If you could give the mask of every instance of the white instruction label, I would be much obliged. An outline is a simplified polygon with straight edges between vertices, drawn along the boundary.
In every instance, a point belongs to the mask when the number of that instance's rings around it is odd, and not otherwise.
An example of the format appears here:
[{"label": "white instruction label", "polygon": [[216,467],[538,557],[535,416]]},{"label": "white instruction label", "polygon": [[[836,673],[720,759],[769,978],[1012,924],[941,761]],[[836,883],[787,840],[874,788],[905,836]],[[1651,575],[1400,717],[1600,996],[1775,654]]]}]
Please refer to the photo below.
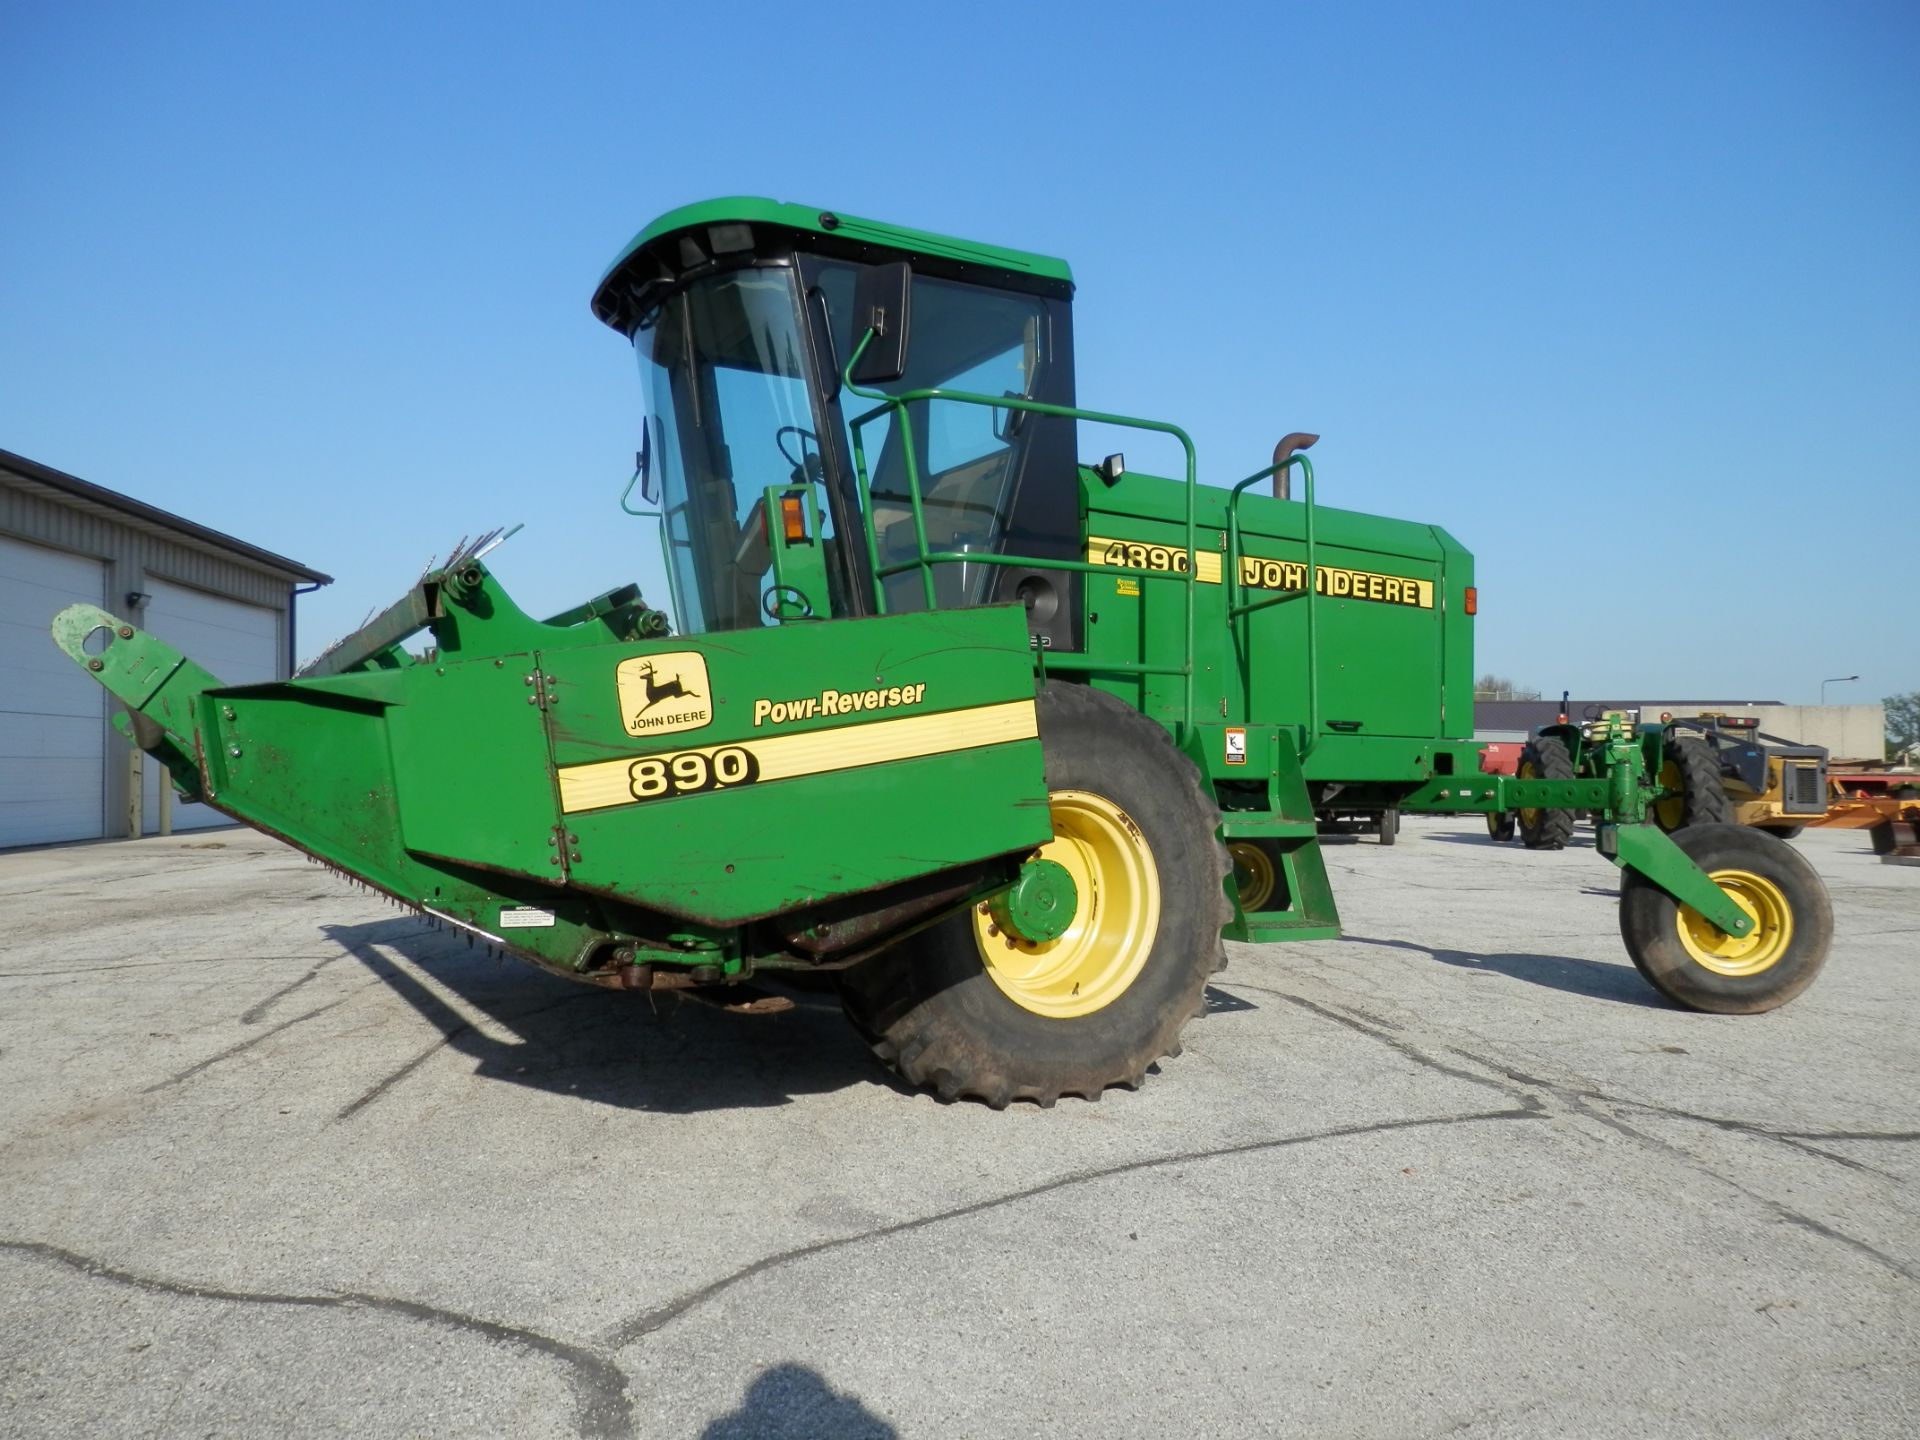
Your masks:
[{"label": "white instruction label", "polygon": [[500,912],[499,925],[501,929],[551,927],[556,923],[554,911],[530,907],[518,907],[509,909],[505,908]]},{"label": "white instruction label", "polygon": [[1243,765],[1247,763],[1247,747],[1246,732],[1244,728],[1233,727],[1225,729],[1225,763],[1229,765]]}]

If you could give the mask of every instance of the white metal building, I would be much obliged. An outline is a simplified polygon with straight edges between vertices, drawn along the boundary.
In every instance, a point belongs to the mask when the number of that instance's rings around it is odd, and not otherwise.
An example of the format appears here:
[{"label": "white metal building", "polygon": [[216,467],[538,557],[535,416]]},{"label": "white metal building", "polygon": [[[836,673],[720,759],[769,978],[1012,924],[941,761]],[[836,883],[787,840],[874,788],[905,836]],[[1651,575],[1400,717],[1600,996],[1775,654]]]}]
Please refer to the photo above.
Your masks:
[{"label": "white metal building", "polygon": [[48,635],[52,616],[71,602],[90,602],[129,619],[233,685],[289,676],[295,647],[294,598],[300,589],[328,583],[330,577],[281,556],[10,452],[0,449],[0,848],[136,834],[227,823],[225,816],[161,793],[159,768],[109,726],[114,703],[103,688],[56,648]]}]

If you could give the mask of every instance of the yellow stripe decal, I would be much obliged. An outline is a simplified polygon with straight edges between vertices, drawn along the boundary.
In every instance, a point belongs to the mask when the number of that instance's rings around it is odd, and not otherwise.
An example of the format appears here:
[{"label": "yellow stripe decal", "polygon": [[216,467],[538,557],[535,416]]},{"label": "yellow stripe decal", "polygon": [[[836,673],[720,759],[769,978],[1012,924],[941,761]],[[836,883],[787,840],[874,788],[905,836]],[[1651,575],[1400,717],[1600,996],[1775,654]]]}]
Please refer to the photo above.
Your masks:
[{"label": "yellow stripe decal", "polygon": [[[1421,608],[1434,608],[1434,588],[1431,580],[1323,565],[1316,566],[1316,590],[1320,595]],[[1091,564],[1184,574],[1189,563],[1185,548],[1089,536],[1086,559]],[[1306,583],[1305,563],[1241,555],[1241,581],[1249,589],[1304,591]],[[1217,551],[1195,550],[1198,582],[1205,584],[1222,584],[1223,558]]]},{"label": "yellow stripe decal", "polygon": [[[1184,574],[1189,563],[1185,548],[1089,536],[1087,543],[1086,563]],[[1198,579],[1203,583],[1219,584],[1222,576],[1222,557],[1217,551],[1195,550]]]},{"label": "yellow stripe decal", "polygon": [[908,717],[563,767],[558,770],[562,812],[570,814],[723,788],[736,784],[793,778],[1038,738],[1034,701],[1029,699],[956,711]]}]

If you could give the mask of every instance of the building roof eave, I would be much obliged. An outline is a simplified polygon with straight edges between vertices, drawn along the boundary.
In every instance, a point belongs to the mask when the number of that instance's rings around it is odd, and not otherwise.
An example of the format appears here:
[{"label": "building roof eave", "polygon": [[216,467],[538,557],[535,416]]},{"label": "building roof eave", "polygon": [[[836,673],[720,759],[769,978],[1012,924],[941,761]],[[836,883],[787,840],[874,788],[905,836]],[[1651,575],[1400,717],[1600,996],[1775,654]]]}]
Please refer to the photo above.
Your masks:
[{"label": "building roof eave", "polygon": [[167,511],[6,450],[0,448],[0,479],[12,479],[28,490],[49,490],[81,508],[133,523],[136,528],[157,533],[285,577],[316,586],[330,584],[334,578],[301,563]]}]

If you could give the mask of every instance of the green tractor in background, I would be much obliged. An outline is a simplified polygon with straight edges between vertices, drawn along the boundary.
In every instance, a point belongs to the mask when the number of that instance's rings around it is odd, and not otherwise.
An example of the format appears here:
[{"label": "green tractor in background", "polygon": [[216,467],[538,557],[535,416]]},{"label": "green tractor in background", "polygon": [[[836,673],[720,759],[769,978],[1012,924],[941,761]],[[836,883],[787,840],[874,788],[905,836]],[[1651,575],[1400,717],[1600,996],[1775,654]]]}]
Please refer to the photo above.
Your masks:
[{"label": "green tractor in background", "polygon": [[[1472,739],[1473,558],[1441,528],[1317,505],[1311,462],[1295,447],[1227,489],[1201,485],[1192,441],[1174,424],[1082,409],[1075,391],[1071,272],[1063,261],[768,200],[730,199],[675,210],[640,232],[597,287],[593,311],[635,347],[649,412],[629,510],[657,518],[672,601],[664,614],[627,586],[544,621],[522,613],[486,569],[484,545],[464,546],[393,606],[288,682],[231,687],[113,615],[76,605],[56,619],[55,639],[128,706],[119,722],[189,796],[277,836],[432,917],[552,971],[607,988],[720,994],[758,974],[829,977],[874,1053],[913,1083],[998,1106],[1135,1084],[1178,1043],[1231,939],[1324,939],[1340,933],[1315,822],[1331,796],[1358,810],[1469,813],[1558,806],[1598,812],[1600,852],[1624,869],[1620,927],[1635,965],[1678,1004],[1728,1013],[1772,1008],[1810,984],[1827,955],[1831,913],[1812,869],[1773,838],[1715,823],[1666,834],[1649,820],[1664,762],[1659,735],[1618,721],[1586,736],[1574,775],[1483,776]],[[1168,479],[1078,458],[1079,422],[1138,429],[1178,446],[1185,473]]]}]

